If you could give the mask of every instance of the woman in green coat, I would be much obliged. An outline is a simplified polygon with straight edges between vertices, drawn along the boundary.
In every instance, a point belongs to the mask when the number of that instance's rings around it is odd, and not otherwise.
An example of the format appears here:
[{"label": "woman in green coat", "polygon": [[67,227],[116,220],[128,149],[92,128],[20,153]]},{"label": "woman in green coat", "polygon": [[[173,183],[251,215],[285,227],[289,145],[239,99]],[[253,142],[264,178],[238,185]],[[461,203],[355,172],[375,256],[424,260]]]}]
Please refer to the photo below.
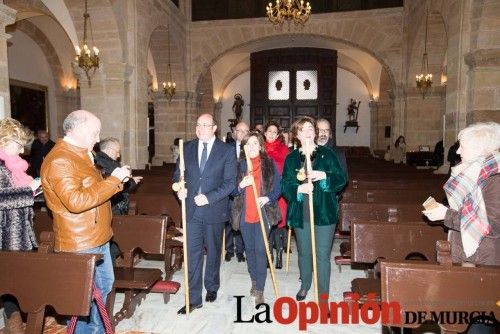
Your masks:
[{"label": "woman in green coat", "polygon": [[336,224],[338,219],[338,205],[336,193],[342,190],[347,182],[347,178],[332,150],[326,147],[317,145],[316,140],[318,133],[314,118],[304,117],[294,123],[292,130],[294,138],[298,139],[298,147],[288,155],[285,161],[282,177],[282,193],[288,201],[287,218],[287,223],[290,228],[294,228],[297,242],[299,267],[301,280],[301,286],[296,296],[297,301],[304,300],[311,286],[313,270],[311,236],[310,231],[308,194],[310,190],[306,177],[307,166],[304,148],[308,140],[312,151],[311,157],[312,171],[309,176],[313,182],[313,201],[318,277],[318,294],[329,294],[330,273],[331,269],[330,258]]}]

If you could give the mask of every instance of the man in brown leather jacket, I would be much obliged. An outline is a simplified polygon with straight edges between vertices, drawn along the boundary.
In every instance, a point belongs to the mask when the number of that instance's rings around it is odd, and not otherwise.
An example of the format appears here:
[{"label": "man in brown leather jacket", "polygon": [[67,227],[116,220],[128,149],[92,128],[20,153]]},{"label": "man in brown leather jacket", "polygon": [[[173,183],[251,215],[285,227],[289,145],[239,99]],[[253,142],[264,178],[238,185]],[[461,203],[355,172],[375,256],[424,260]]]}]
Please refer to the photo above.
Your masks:
[{"label": "man in brown leather jacket", "polygon": [[[46,157],[41,168],[41,178],[46,202],[53,215],[55,242],[55,250],[63,252],[98,253],[103,254],[103,259],[97,263],[95,275],[96,286],[101,291],[104,304],[113,284],[114,277],[109,248],[109,241],[113,235],[111,227],[111,207],[109,199],[115,194],[123,189],[122,183],[130,177],[130,168],[126,166],[115,169],[109,178],[103,179],[100,172],[95,168],[91,151],[93,147],[99,140],[101,124],[98,118],[86,110],[77,110],[68,115],[63,124],[64,138],[58,140],[55,146]],[[105,333],[104,327],[94,302],[90,311],[90,317],[78,319],[75,333]]]}]

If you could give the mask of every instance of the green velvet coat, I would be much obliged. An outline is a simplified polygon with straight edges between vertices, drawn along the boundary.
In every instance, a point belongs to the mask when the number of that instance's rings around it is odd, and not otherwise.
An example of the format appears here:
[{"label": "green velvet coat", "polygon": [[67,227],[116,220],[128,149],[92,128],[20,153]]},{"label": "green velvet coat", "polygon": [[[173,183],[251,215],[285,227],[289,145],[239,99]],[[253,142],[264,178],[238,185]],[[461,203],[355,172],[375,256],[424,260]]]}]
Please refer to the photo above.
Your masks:
[{"label": "green velvet coat", "polygon": [[[347,182],[347,178],[332,150],[322,146],[318,146],[315,159],[312,161],[313,170],[325,171],[326,175],[326,180],[314,182],[313,196],[314,218],[315,225],[322,226],[336,224],[338,220],[338,203],[336,194],[343,189]],[[301,167],[300,152],[297,148],[288,155],[285,161],[281,182],[283,194],[288,201],[287,216],[287,223],[289,227],[296,228],[294,227],[302,228],[303,224],[303,206],[304,196],[297,193],[298,186],[302,183],[297,179],[297,173]]]}]

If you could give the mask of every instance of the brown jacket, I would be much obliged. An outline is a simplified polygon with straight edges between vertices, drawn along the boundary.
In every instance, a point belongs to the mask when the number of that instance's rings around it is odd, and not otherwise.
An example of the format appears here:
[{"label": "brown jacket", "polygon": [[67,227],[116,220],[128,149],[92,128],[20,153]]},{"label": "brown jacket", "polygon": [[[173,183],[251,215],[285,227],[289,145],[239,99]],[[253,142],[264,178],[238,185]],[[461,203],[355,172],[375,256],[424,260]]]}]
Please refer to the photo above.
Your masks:
[{"label": "brown jacket", "polygon": [[114,177],[109,177],[103,181],[101,173],[94,167],[86,149],[74,146],[60,139],[44,160],[41,170],[41,179],[45,197],[47,204],[53,215],[55,240],[55,250],[72,252],[86,250],[100,246],[109,241],[113,234],[111,227],[111,206],[109,200],[114,194],[122,190],[123,186],[120,180]]},{"label": "brown jacket", "polygon": [[449,237],[452,247],[452,261],[455,263],[469,262],[480,265],[491,265],[500,266],[500,174],[496,174],[487,179],[482,190],[488,220],[492,228],[491,232],[482,240],[476,252],[471,257],[467,258],[464,252],[460,232],[460,221],[458,212],[452,209],[448,209],[444,221],[445,225],[450,228],[450,233]]}]

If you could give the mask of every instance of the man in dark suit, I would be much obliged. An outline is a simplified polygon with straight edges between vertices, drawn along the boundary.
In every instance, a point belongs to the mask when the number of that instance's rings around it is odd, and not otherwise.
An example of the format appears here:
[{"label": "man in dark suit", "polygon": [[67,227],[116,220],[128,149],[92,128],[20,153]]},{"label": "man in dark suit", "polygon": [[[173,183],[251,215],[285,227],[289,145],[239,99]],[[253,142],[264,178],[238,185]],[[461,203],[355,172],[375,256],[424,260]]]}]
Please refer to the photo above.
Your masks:
[{"label": "man in dark suit", "polygon": [[[204,284],[207,291],[205,301],[212,302],[216,300],[220,282],[220,266],[222,242],[222,235],[224,228],[224,223],[229,220],[229,196],[236,186],[237,165],[234,147],[221,141],[215,137],[217,126],[211,114],[203,114],[197,119],[196,128],[197,139],[187,142],[184,146],[185,175],[186,189],[180,190],[177,194],[180,199],[186,198],[187,223],[184,228],[187,238],[190,309],[192,310],[202,307],[202,274],[204,258],[203,251],[205,246],[207,250],[207,261],[205,269]],[[179,176],[178,163],[174,176],[174,182],[178,182]],[[186,314],[185,306],[179,310],[177,314]]]}]

